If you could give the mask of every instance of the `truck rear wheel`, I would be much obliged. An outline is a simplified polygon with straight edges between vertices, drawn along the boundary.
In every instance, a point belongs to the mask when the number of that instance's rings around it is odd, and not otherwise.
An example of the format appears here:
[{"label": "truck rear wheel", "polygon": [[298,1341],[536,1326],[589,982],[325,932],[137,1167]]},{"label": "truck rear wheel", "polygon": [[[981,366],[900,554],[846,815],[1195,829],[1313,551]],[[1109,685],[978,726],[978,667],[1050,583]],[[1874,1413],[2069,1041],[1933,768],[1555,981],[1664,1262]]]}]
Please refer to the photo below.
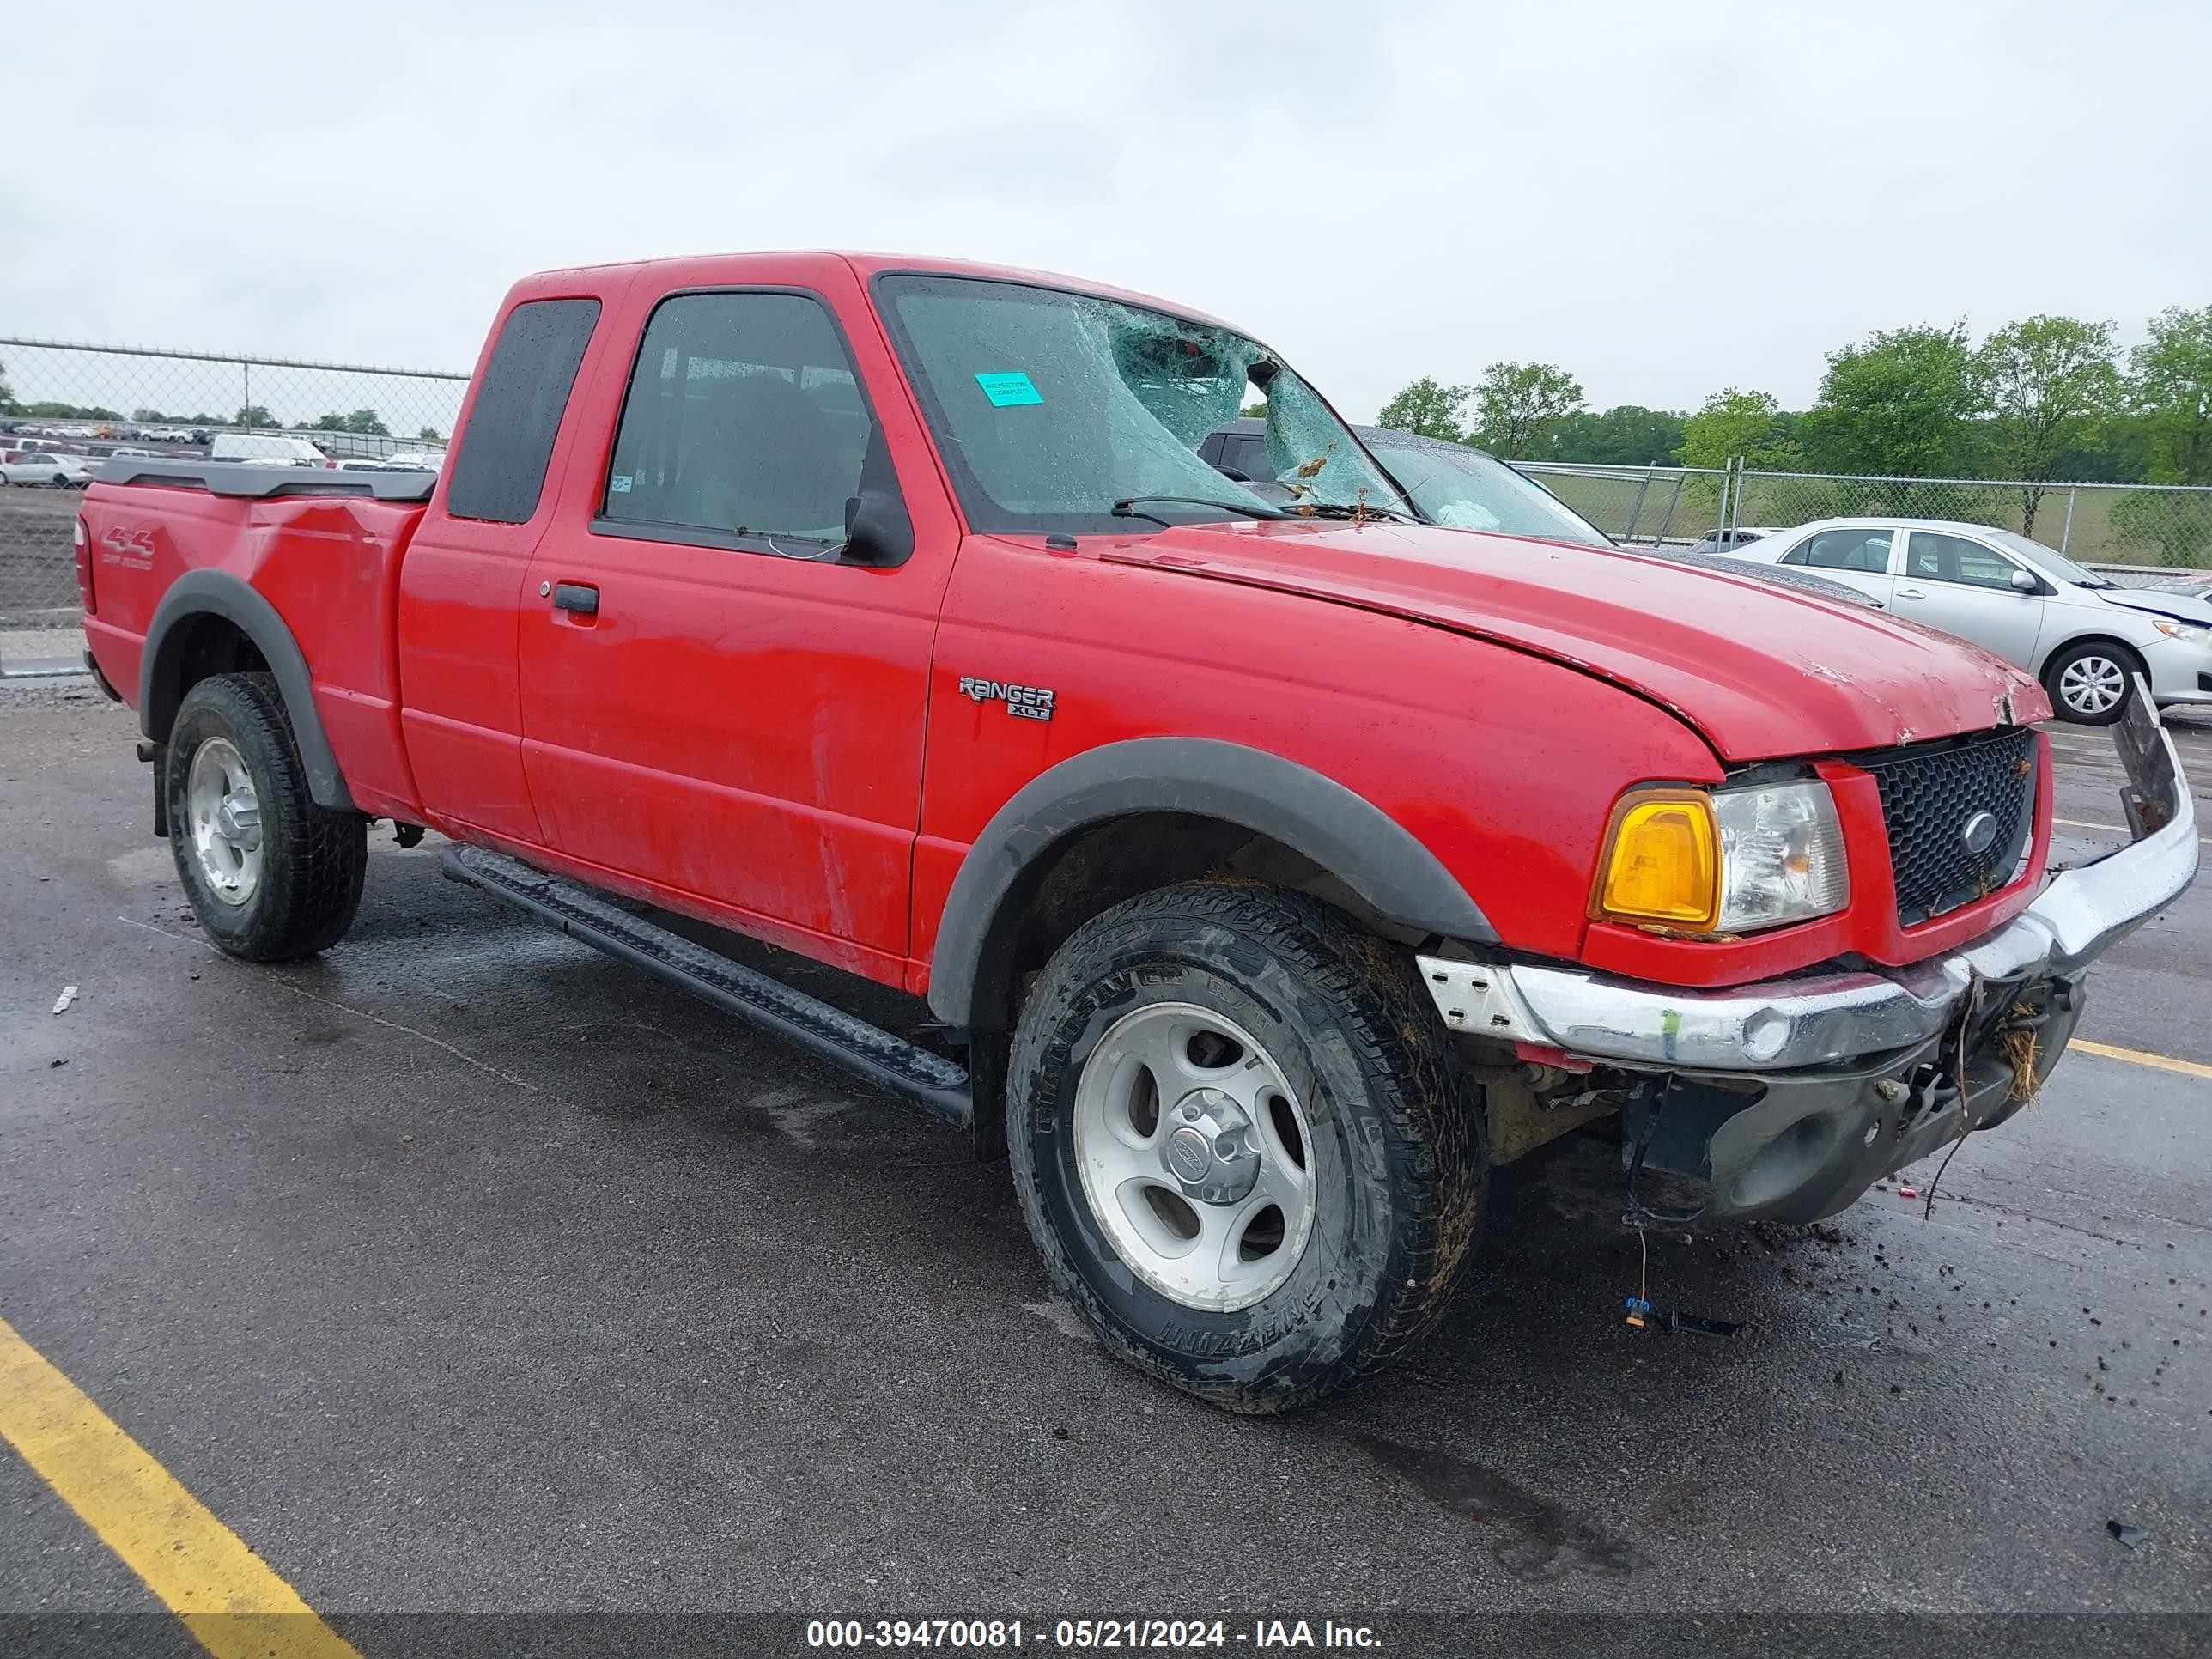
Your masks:
[{"label": "truck rear wheel", "polygon": [[1010,1065],[1007,1126],[1015,1187],[1032,1234],[1057,1285],[1121,1357],[1159,1379],[1241,1413],[1280,1412],[1316,1401],[1382,1368],[1439,1317],[1477,1230],[1487,1167],[1480,1099],[1410,962],[1334,908],[1303,895],[1255,886],[1200,882],[1127,900],[1079,928],[1054,956],[1025,1000]]},{"label": "truck rear wheel", "polygon": [[367,859],[365,817],[316,805],[308,793],[304,766],[272,675],[241,672],[202,679],[185,694],[167,744],[165,790],[171,846],[183,885],[208,938],[226,952],[249,961],[278,961],[311,955],[337,942],[349,927],[361,899]]}]

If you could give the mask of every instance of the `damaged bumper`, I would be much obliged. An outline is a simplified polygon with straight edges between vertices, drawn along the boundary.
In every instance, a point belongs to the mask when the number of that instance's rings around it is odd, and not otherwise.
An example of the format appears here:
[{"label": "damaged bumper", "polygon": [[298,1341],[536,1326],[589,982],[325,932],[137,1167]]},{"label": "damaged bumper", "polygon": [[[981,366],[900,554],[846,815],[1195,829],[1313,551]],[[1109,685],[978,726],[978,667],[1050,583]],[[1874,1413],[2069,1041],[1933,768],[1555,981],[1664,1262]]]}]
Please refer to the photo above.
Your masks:
[{"label": "damaged bumper", "polygon": [[[2058,1057],[2081,1015],[2082,975],[2095,957],[2180,895],[2197,871],[2200,844],[2192,801],[2172,742],[2142,687],[2114,734],[2130,781],[2123,799],[2136,839],[2127,848],[2056,876],[2023,913],[1961,951],[1898,969],[1814,975],[1715,991],[1693,991],[1534,964],[1487,964],[1423,956],[1419,963],[1446,1024],[1455,1030],[1546,1047],[1665,1082],[1632,1096],[1627,1129],[1650,1167],[1705,1182],[1708,1198],[1694,1218],[1813,1219],[1844,1208],[1878,1178],[1972,1129],[2000,1122],[2032,1096]],[[1639,1109],[1662,1121],[1638,1123]]]}]

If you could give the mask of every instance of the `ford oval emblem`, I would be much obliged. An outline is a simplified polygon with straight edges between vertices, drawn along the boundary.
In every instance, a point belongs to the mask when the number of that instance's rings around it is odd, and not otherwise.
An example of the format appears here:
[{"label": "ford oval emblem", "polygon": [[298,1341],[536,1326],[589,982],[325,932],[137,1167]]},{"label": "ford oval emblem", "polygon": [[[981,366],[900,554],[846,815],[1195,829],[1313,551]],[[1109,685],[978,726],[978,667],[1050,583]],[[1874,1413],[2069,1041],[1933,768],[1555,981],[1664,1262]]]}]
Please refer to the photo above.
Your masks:
[{"label": "ford oval emblem", "polygon": [[1960,831],[1960,842],[1966,851],[1972,855],[1978,856],[1987,853],[1991,848],[1996,837],[1998,824],[1994,813],[1981,810],[1966,819]]}]

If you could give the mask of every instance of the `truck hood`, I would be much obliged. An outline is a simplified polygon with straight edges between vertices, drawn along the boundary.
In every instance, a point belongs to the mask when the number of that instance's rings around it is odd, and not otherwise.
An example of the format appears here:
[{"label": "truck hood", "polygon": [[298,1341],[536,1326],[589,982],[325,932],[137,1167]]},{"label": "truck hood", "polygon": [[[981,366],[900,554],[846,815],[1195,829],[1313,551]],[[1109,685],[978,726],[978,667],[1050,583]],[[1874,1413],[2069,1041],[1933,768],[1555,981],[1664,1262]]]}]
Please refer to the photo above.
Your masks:
[{"label": "truck hood", "polygon": [[1571,545],[1424,526],[1303,521],[1179,526],[1102,549],[1104,560],[1300,594],[1416,620],[1526,651],[1602,678],[1665,707],[1698,731],[1723,761],[1742,762],[1877,748],[2047,717],[2047,700],[2034,679],[1973,646],[1870,608],[1833,603],[1752,576],[1687,566],[1626,550]]}]

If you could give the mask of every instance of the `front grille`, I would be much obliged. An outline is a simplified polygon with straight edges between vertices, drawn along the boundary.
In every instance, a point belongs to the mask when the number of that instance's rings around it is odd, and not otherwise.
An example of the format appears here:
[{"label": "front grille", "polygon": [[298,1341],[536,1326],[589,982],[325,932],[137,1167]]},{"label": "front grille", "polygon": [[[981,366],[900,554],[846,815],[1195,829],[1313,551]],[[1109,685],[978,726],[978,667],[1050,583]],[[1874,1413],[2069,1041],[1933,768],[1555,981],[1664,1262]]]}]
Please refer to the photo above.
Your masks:
[{"label": "front grille", "polygon": [[[1908,927],[1956,909],[2008,884],[2014,876],[2033,827],[2037,746],[2032,729],[2014,728],[1856,758],[1877,781],[1885,819],[1900,924]],[[1976,815],[1986,811],[1995,818],[1995,831],[1982,853],[1971,851],[1966,834]]]}]

